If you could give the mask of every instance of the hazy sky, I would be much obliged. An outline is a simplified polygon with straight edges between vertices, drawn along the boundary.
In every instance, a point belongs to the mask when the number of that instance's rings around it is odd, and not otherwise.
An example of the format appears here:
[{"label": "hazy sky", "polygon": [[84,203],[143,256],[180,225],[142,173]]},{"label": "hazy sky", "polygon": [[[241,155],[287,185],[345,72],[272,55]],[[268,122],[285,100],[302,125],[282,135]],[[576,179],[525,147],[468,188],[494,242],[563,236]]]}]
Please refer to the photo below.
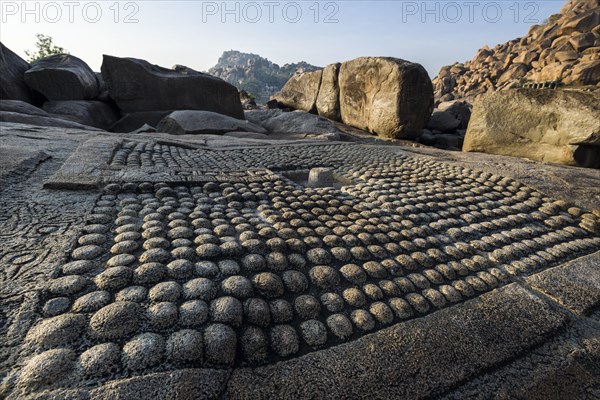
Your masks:
[{"label": "hazy sky", "polygon": [[522,1],[313,1],[115,1],[0,1],[0,38],[5,45],[23,57],[25,49],[34,49],[35,33],[48,34],[54,38],[54,42],[86,61],[94,70],[99,70],[103,54],[141,58],[166,67],[179,63],[202,71],[214,65],[223,51],[233,49],[258,54],[280,64],[302,60],[320,66],[361,56],[392,56],[422,63],[433,77],[441,66],[471,59],[482,45],[493,46],[526,34],[530,26],[559,11],[566,0]]}]

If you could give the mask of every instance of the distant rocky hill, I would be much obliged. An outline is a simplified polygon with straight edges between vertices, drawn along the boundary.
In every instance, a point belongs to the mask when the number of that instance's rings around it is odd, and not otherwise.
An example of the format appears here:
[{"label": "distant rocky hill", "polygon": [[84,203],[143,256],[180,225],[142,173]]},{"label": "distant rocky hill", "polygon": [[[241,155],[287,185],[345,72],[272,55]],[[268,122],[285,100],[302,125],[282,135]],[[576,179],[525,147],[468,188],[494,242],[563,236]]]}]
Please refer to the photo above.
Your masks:
[{"label": "distant rocky hill", "polygon": [[472,98],[489,91],[499,90],[523,84],[529,81],[536,82],[554,81],[567,86],[581,86],[598,85],[600,81],[600,0],[569,0],[558,14],[551,16],[544,24],[532,26],[526,36],[498,45],[491,49],[486,46],[478,51],[473,60],[443,67],[438,76],[433,80],[436,99],[444,101],[460,98]]},{"label": "distant rocky hill", "polygon": [[269,100],[269,97],[279,91],[288,80],[292,76],[297,72],[310,72],[322,69],[304,62],[292,63],[280,66],[256,54],[239,52],[231,49],[231,51],[225,51],[219,59],[216,65],[209,70],[208,73],[218,77],[234,85],[240,90],[244,90],[250,93],[256,97],[258,102],[265,103]]}]

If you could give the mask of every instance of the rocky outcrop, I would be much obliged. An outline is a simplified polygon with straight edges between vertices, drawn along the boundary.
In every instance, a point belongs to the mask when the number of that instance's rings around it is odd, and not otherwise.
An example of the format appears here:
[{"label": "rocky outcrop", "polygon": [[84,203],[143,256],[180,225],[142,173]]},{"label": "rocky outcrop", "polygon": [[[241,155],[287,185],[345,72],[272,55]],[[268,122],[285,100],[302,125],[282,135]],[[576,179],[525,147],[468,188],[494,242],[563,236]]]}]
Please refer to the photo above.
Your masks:
[{"label": "rocky outcrop", "polygon": [[317,108],[316,104],[319,93],[323,71],[316,71],[297,74],[291,77],[281,90],[271,98],[277,101],[281,106],[308,112],[316,113]]},{"label": "rocky outcrop", "polygon": [[61,118],[66,119],[85,125],[96,127],[107,131],[119,118],[118,112],[108,104],[97,100],[71,100],[69,101],[53,101],[47,102],[43,105],[43,109],[47,112]]},{"label": "rocky outcrop", "polygon": [[189,134],[193,135],[202,134],[222,134],[235,131],[262,133],[268,133],[265,129],[248,121],[237,119],[213,112],[193,110],[181,110],[173,112],[160,121],[157,127],[157,131],[178,135]]},{"label": "rocky outcrop", "polygon": [[490,91],[507,89],[531,81],[535,82],[556,81],[566,86],[600,85],[600,0],[569,0],[558,14],[551,16],[545,24],[532,26],[526,36],[490,48],[486,46],[479,50],[475,57],[470,61],[443,67],[433,81],[437,101],[444,101],[459,98],[473,98]]},{"label": "rocky outcrop", "polygon": [[10,112],[24,114],[35,115],[47,117],[52,117],[47,112],[26,102],[18,100],[0,100],[0,112]]},{"label": "rocky outcrop", "polygon": [[26,62],[0,42],[0,100],[19,100],[32,103],[32,94],[30,89],[26,84],[23,78],[23,74],[29,69],[29,64]]},{"label": "rocky outcrop", "polygon": [[276,109],[274,110],[258,110],[246,112],[246,118],[255,124],[263,127],[271,133],[290,134],[300,133],[313,134],[339,134],[340,130],[328,119],[298,110],[293,112],[286,112]]},{"label": "rocky outcrop", "polygon": [[141,112],[127,113],[110,127],[110,131],[120,133],[125,133],[132,132],[137,130],[145,125],[148,125],[155,128],[161,120],[171,113],[173,111],[148,111],[146,112]]},{"label": "rocky outcrop", "polygon": [[417,141],[422,144],[448,150],[460,151],[462,147],[465,134],[470,119],[472,106],[465,101],[457,100],[440,103],[435,109],[427,125],[427,129],[424,129]]},{"label": "rocky outcrop", "polygon": [[281,105],[294,109],[316,113],[357,128],[365,130],[383,137],[399,139],[414,138],[418,137],[429,118],[433,109],[433,97],[431,81],[422,65],[394,58],[365,57],[329,66],[322,72],[299,74],[290,79],[281,92],[272,97]]},{"label": "rocky outcrop", "polygon": [[[85,101],[63,102],[48,102],[44,104],[45,109],[41,109],[23,101],[15,100],[0,100],[0,122],[20,123],[33,125],[55,127],[94,130],[97,128],[106,129],[105,127],[92,124],[91,122],[102,120],[102,107],[90,109],[87,115],[78,118],[74,111],[81,113],[83,110],[70,103],[93,103]],[[116,112],[111,109],[111,115],[115,116]],[[93,102],[99,103],[106,107],[102,102]],[[66,113],[71,111],[71,116]]]},{"label": "rocky outcrop", "polygon": [[87,64],[82,60],[74,56],[67,54],[58,54],[49,56],[36,61],[31,64],[31,68],[25,72],[24,79],[28,86],[32,89],[42,94],[49,100],[82,100],[93,99],[97,97],[99,93],[98,81],[95,74]]},{"label": "rocky outcrop", "polygon": [[235,87],[219,78],[187,68],[168,69],[151,64],[144,60],[129,58],[121,58],[105,55],[101,69],[105,83],[111,96],[123,113],[150,111],[177,110],[204,110],[226,115],[235,118],[243,118],[243,112],[239,97],[238,91]]},{"label": "rocky outcrop", "polygon": [[472,111],[472,105],[465,101],[455,100],[454,101],[444,102],[439,104],[436,108],[438,110],[446,113],[450,115],[459,121],[457,129],[466,129],[468,125]]},{"label": "rocky outcrop", "polygon": [[316,71],[321,68],[303,62],[286,64],[281,66],[273,62],[256,54],[239,52],[239,51],[232,50],[223,52],[216,65],[207,71],[210,74],[220,78],[230,83],[238,88],[252,94],[260,104],[268,102],[270,97],[282,89],[284,85],[295,73]]},{"label": "rocky outcrop", "polygon": [[428,129],[432,130],[436,130],[440,132],[444,132],[453,131],[459,127],[460,121],[450,113],[442,110],[436,109],[432,114],[432,115],[427,126]]},{"label": "rocky outcrop", "polygon": [[49,127],[71,128],[76,129],[99,131],[97,128],[80,124],[79,123],[51,116],[45,116],[37,114],[29,114],[7,111],[0,111],[0,122],[16,123]]},{"label": "rocky outcrop", "polygon": [[577,166],[600,167],[600,94],[571,90],[544,90],[519,89],[492,93],[483,96],[475,103],[462,151],[479,152],[520,157],[541,161]]}]

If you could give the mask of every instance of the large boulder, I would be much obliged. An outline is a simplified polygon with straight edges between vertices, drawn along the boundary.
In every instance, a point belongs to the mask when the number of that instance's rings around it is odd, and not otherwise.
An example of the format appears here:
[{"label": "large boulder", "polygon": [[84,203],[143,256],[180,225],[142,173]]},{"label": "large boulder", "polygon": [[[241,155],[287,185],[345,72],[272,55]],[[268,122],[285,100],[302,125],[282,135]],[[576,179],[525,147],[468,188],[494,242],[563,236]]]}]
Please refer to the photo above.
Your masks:
[{"label": "large boulder", "polygon": [[84,61],[74,56],[67,54],[58,54],[46,57],[36,61],[31,64],[31,68],[25,72],[24,79],[28,86],[32,89],[42,94],[49,100],[82,100],[93,99],[97,97],[99,93],[99,89],[96,75]]},{"label": "large boulder", "polygon": [[255,124],[263,127],[271,133],[286,134],[302,133],[313,134],[339,134],[340,130],[328,119],[312,114],[303,111],[285,112],[281,110],[275,109],[273,110],[255,110],[246,112],[246,118]]},{"label": "large boulder", "polygon": [[34,115],[48,117],[52,117],[47,112],[26,102],[18,100],[0,100],[0,111],[16,113],[23,114]]},{"label": "large boulder", "polygon": [[270,98],[277,101],[281,105],[292,109],[315,113],[317,112],[317,99],[321,82],[323,70],[312,72],[308,72],[296,74],[290,78],[281,90]]},{"label": "large boulder", "polygon": [[176,110],[201,110],[210,111],[240,119],[244,116],[237,88],[221,79],[187,68],[179,67],[175,69],[169,69],[154,65],[144,60],[129,58],[121,58],[104,55],[101,72],[111,97],[116,103],[123,113],[147,111]]},{"label": "large boulder", "polygon": [[399,139],[418,137],[433,111],[433,90],[432,83],[426,71],[421,65],[394,58],[365,57],[342,63],[339,74],[341,118],[344,123],[376,134],[380,136]]},{"label": "large boulder", "polygon": [[62,115],[48,113],[48,112],[23,101],[17,100],[0,100],[0,122],[22,123],[25,124],[52,127],[73,128],[77,129],[96,130],[96,128],[88,125],[79,123],[71,118],[67,118]]},{"label": "large boulder", "polygon": [[472,106],[464,100],[454,100],[440,103],[437,107],[438,110],[444,111],[448,113],[460,121],[458,129],[466,129],[468,125],[470,119]]},{"label": "large boulder", "polygon": [[569,84],[570,83],[584,85],[596,85],[600,80],[600,60],[594,60],[596,61],[582,62],[576,65],[573,69],[571,76],[565,79],[564,83]]},{"label": "large boulder", "polygon": [[158,123],[157,131],[177,135],[189,134],[193,135],[202,134],[222,134],[235,131],[244,132],[267,133],[266,129],[245,120],[236,119],[228,116],[209,111],[191,110],[179,110],[171,113]]},{"label": "large boulder", "polygon": [[339,70],[341,63],[328,65],[323,71],[320,88],[318,94],[316,102],[317,111],[319,115],[336,121],[341,121],[339,93],[339,84],[338,82]]},{"label": "large boulder", "polygon": [[510,66],[498,79],[496,84],[499,86],[510,81],[518,80],[526,76],[528,70],[528,66],[522,63],[515,63]]},{"label": "large boulder", "polygon": [[460,126],[461,122],[453,115],[449,112],[436,109],[433,113],[428,123],[427,128],[431,130],[436,130],[442,132],[447,132],[452,131],[456,129]]},{"label": "large boulder", "polygon": [[66,119],[85,125],[96,127],[107,131],[119,118],[118,112],[108,104],[97,100],[71,100],[69,101],[53,101],[47,102],[43,105],[43,109],[47,112],[61,118]]},{"label": "large boulder", "polygon": [[98,128],[80,124],[69,120],[34,114],[29,114],[7,111],[0,111],[0,122],[5,122],[26,124],[49,127],[55,127],[79,129],[95,131],[100,131]]},{"label": "large boulder", "polygon": [[32,103],[32,95],[31,90],[26,84],[23,77],[24,73],[29,69],[29,64],[26,62],[0,42],[0,100],[19,100]]},{"label": "large boulder", "polygon": [[321,115],[334,120],[341,121],[348,125],[388,138],[417,138],[433,112],[433,90],[432,83],[426,71],[421,65],[394,58],[364,57],[338,64],[333,64],[320,71],[295,75],[289,80],[281,91],[272,97],[278,105]]},{"label": "large boulder", "polygon": [[476,101],[464,142],[463,151],[479,152],[527,158],[535,160],[577,166],[600,167],[600,94],[571,90],[549,90],[517,89],[486,94]]}]

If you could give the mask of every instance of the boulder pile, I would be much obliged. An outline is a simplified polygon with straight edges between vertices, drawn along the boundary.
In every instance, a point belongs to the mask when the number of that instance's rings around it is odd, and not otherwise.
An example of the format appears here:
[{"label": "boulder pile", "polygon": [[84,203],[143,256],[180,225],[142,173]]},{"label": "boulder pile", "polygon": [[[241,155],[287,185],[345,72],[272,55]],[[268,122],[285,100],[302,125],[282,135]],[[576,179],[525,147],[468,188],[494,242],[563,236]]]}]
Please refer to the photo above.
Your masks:
[{"label": "boulder pile", "polygon": [[433,81],[436,101],[440,102],[466,98],[471,99],[490,91],[501,90],[517,86],[521,87],[529,82],[552,82],[566,86],[600,86],[600,0],[569,0],[558,14],[551,16],[545,24],[532,26],[526,36],[490,48],[486,46],[479,50],[472,60],[443,67]]},{"label": "boulder pile", "polygon": [[[220,119],[227,118],[236,122],[227,123],[239,131],[250,124],[245,119],[239,93],[235,87],[219,78],[178,65],[171,69],[164,68],[139,59],[104,56],[101,73],[95,73],[83,60],[68,54],[53,55],[34,61],[31,65],[0,43],[0,121],[58,127],[94,130],[98,129],[124,133],[155,129],[163,119],[180,110],[203,111],[217,116],[208,119],[215,125],[206,125],[201,129],[189,126],[189,122],[196,120],[185,114],[185,129],[180,125],[163,123],[178,133],[188,132],[221,134],[230,131]],[[265,130],[259,127],[251,130],[261,132]]]},{"label": "boulder pile", "polygon": [[472,105],[462,99],[439,103],[434,110],[426,128],[417,140],[423,144],[443,149],[460,151],[463,144],[464,138],[471,115]]}]

